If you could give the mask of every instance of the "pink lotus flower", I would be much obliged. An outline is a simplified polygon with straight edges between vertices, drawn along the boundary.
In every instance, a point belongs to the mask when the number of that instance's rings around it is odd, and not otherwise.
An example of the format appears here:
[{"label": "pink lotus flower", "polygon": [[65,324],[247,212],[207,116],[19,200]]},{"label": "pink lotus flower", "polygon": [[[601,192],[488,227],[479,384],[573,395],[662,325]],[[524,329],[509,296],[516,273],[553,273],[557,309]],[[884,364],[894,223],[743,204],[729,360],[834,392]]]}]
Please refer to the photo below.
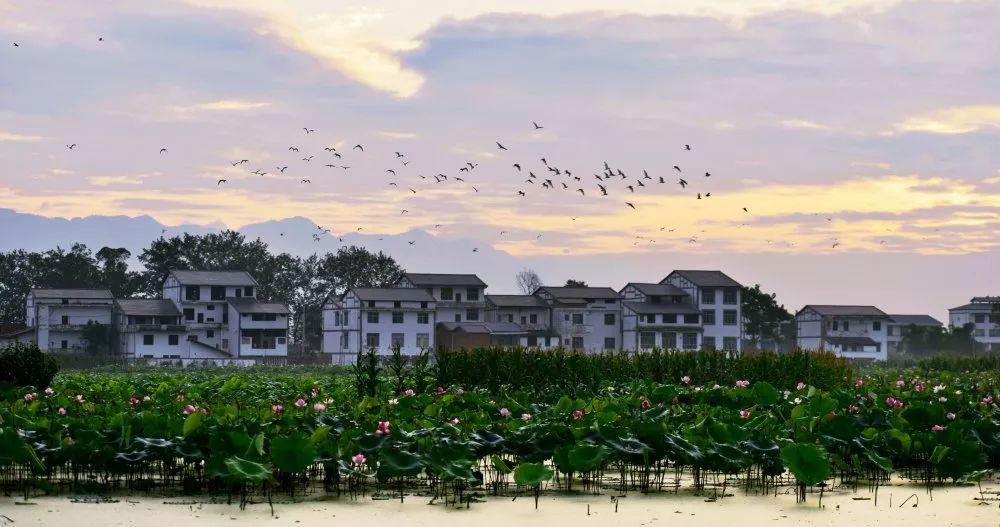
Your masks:
[{"label": "pink lotus flower", "polygon": [[864,383],[863,379],[859,378],[857,378],[855,382],[855,387],[862,387]]},{"label": "pink lotus flower", "polygon": [[196,412],[196,408],[189,404],[184,407],[183,411],[183,415],[188,415],[193,413]]},{"label": "pink lotus flower", "polygon": [[60,416],[66,416],[67,414],[67,410],[63,407],[61,407],[57,410],[57,414]]},{"label": "pink lotus flower", "polygon": [[320,402],[318,402],[313,405],[313,409],[316,411],[322,411],[326,409],[326,405]]},{"label": "pink lotus flower", "polygon": [[200,413],[207,415],[208,413],[208,409],[207,407],[203,407],[199,409]]},{"label": "pink lotus flower", "polygon": [[578,420],[582,418],[584,414],[583,410],[577,409],[572,412],[572,416],[574,420]]},{"label": "pink lotus flower", "polygon": [[750,411],[745,409],[741,409],[739,413],[741,419],[749,419],[751,415]]},{"label": "pink lotus flower", "polygon": [[78,404],[83,404],[85,401],[84,397],[80,394],[78,394],[74,397],[74,401]]},{"label": "pink lotus flower", "polygon": [[689,376],[687,375],[683,375],[680,380],[684,384],[690,384],[691,380]]},{"label": "pink lotus flower", "polygon": [[389,421],[380,421],[377,426],[376,433],[375,431],[376,436],[380,437],[383,435],[391,435],[391,427]]},{"label": "pink lotus flower", "polygon": [[366,461],[366,456],[362,453],[358,453],[352,456],[352,461],[355,466],[361,466],[365,464],[367,460]]},{"label": "pink lotus flower", "polygon": [[885,401],[886,405],[896,409],[902,408],[903,402],[895,398],[890,396],[891,397],[887,397]]},{"label": "pink lotus flower", "polygon": [[946,414],[946,418],[950,421],[954,421],[956,418],[956,414],[951,412],[950,412]]},{"label": "pink lotus flower", "polygon": [[134,395],[130,397],[129,401],[130,405],[134,406],[139,404],[142,401],[136,396]]},{"label": "pink lotus flower", "polygon": [[933,425],[931,428],[931,430],[935,432],[939,432],[945,430],[945,427],[940,425]]},{"label": "pink lotus flower", "polygon": [[848,409],[850,413],[856,413],[859,411],[859,407],[856,405],[850,405]]},{"label": "pink lotus flower", "polygon": [[942,396],[938,398],[938,401],[943,404],[944,403],[946,403],[948,399],[946,397]]},{"label": "pink lotus flower", "polygon": [[44,392],[46,396],[50,396],[54,395],[55,392],[54,391],[51,387],[46,387],[44,391]]},{"label": "pink lotus flower", "polygon": [[271,407],[273,413],[278,414],[282,413],[284,409],[282,405],[278,404],[272,404]]},{"label": "pink lotus flower", "polygon": [[459,388],[456,390],[456,394],[460,396],[463,395],[464,395],[465,391],[461,388]]},{"label": "pink lotus flower", "polygon": [[305,400],[300,398],[301,399],[296,400],[294,404],[295,406],[300,408],[305,406],[306,405],[306,401]]},{"label": "pink lotus flower", "polygon": [[460,420],[457,418],[453,418],[448,422],[451,424],[455,426],[457,426],[459,423],[460,425]]},{"label": "pink lotus flower", "polygon": [[185,394],[182,392],[180,392],[177,396],[177,400],[180,402],[184,402],[186,397],[185,398]]},{"label": "pink lotus flower", "polygon": [[643,410],[648,410],[651,406],[651,405],[648,399],[644,398],[643,397],[640,404],[640,408]]},{"label": "pink lotus flower", "polygon": [[311,390],[314,394],[318,394],[321,390],[321,387],[319,386],[313,386]]},{"label": "pink lotus flower", "polygon": [[719,384],[714,384],[712,387],[713,390],[717,390],[721,388]]},{"label": "pink lotus flower", "polygon": [[806,388],[807,386],[805,383],[800,381],[801,382],[798,382],[796,386],[796,390],[802,390]]},{"label": "pink lotus flower", "polygon": [[511,413],[509,409],[507,407],[504,407],[500,408],[499,413],[502,417],[509,417]]},{"label": "pink lotus flower", "polygon": [[37,398],[37,393],[27,393],[24,395],[24,399],[26,402],[30,402]]},{"label": "pink lotus flower", "polygon": [[746,380],[739,380],[737,381],[736,382],[736,387],[738,388],[742,388],[749,387],[750,385],[750,381]]},{"label": "pink lotus flower", "polygon": [[413,389],[408,389],[404,391],[404,396],[413,396],[415,393]]},{"label": "pink lotus flower", "polygon": [[147,402],[151,400],[151,397],[147,395],[148,396],[145,396],[141,399],[145,402]]},{"label": "pink lotus flower", "polygon": [[438,386],[436,389],[435,394],[437,395],[441,395],[445,393],[445,388],[441,386]]},{"label": "pink lotus flower", "polygon": [[520,417],[522,421],[526,422],[530,420],[532,416],[528,413],[522,413]]},{"label": "pink lotus flower", "polygon": [[988,405],[993,403],[993,399],[992,395],[988,394],[987,394],[983,397],[982,401],[984,405],[985,404]]},{"label": "pink lotus flower", "polygon": [[901,388],[905,386],[905,381],[901,379],[900,379],[895,382],[897,388]]},{"label": "pink lotus flower", "polygon": [[918,392],[923,392],[924,390],[924,385],[922,384],[918,384],[913,388]]}]

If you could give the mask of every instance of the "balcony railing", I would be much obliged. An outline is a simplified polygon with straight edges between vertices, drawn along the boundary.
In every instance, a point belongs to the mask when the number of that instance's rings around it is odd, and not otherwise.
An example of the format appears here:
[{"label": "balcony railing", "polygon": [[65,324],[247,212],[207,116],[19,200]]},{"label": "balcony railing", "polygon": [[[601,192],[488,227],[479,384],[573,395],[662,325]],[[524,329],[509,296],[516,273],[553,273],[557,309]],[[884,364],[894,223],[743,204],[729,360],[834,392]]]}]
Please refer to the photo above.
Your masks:
[{"label": "balcony railing", "polygon": [[125,326],[124,332],[160,331],[163,332],[186,332],[186,326],[179,324],[131,324]]}]

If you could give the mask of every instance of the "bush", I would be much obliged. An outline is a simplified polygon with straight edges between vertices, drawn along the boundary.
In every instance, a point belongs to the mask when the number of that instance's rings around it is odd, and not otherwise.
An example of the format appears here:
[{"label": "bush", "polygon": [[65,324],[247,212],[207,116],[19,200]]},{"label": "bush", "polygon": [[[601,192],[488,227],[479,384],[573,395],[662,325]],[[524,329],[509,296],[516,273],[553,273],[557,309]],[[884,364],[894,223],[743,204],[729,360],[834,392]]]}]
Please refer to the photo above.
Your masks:
[{"label": "bush", "polygon": [[59,370],[59,366],[55,358],[43,352],[34,344],[26,345],[22,343],[14,343],[0,351],[0,383],[4,382],[13,384],[19,387],[33,386],[40,389],[49,386],[52,380]]}]

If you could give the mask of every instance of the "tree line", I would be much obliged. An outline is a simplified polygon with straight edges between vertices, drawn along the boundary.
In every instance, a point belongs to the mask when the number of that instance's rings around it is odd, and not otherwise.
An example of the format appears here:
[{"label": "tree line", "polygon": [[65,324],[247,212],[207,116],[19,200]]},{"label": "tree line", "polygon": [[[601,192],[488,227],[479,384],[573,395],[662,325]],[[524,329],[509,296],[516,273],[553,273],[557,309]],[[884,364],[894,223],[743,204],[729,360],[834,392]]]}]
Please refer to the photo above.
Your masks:
[{"label": "tree line", "polygon": [[341,247],[336,251],[302,257],[271,251],[268,244],[259,239],[249,240],[240,232],[227,230],[203,235],[186,234],[153,240],[136,258],[141,266],[137,269],[128,268],[132,253],[124,248],[101,247],[96,253],[84,244],[75,244],[68,250],[60,247],[42,252],[16,250],[0,253],[0,327],[17,328],[25,324],[25,297],[32,288],[108,288],[116,298],[154,298],[160,296],[162,284],[170,270],[244,270],[258,282],[258,299],[264,302],[278,302],[288,305],[292,313],[291,335],[294,342],[303,342],[304,327],[306,349],[318,349],[322,338],[321,307],[328,294],[340,294],[352,287],[379,287],[391,285],[404,270],[391,256],[356,246]]}]

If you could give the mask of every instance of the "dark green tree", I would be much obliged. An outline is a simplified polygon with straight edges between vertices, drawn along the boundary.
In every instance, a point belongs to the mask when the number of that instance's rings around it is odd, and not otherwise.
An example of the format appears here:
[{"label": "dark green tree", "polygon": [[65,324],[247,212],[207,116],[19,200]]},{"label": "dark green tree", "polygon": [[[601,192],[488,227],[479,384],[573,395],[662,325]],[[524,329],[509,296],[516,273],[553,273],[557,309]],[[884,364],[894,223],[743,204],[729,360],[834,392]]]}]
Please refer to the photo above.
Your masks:
[{"label": "dark green tree", "polygon": [[565,283],[564,287],[573,287],[578,288],[589,287],[585,281],[573,279],[567,279],[566,283]]},{"label": "dark green tree", "polygon": [[112,334],[111,327],[103,324],[92,321],[88,321],[87,325],[81,330],[81,336],[86,344],[86,351],[91,354],[98,355],[106,355],[111,353],[112,349]]},{"label": "dark green tree", "polygon": [[128,261],[131,256],[131,252],[124,248],[103,247],[96,253],[96,260],[100,269],[102,282],[112,293],[117,298],[124,298],[133,296],[141,285],[141,275],[134,271],[130,271],[128,267]]},{"label": "dark green tree", "polygon": [[774,293],[768,294],[762,291],[759,284],[755,284],[753,288],[744,286],[741,290],[741,307],[743,318],[745,338],[755,346],[759,347],[763,340],[771,340],[779,344],[784,340],[782,329],[783,322],[792,321],[793,315],[786,310],[783,305],[778,304]]},{"label": "dark green tree", "polygon": [[951,354],[973,354],[977,349],[978,345],[973,336],[974,324],[967,324],[963,327],[945,328],[938,326],[920,326],[912,325],[902,328],[901,347],[908,353],[925,356],[942,353]]}]

